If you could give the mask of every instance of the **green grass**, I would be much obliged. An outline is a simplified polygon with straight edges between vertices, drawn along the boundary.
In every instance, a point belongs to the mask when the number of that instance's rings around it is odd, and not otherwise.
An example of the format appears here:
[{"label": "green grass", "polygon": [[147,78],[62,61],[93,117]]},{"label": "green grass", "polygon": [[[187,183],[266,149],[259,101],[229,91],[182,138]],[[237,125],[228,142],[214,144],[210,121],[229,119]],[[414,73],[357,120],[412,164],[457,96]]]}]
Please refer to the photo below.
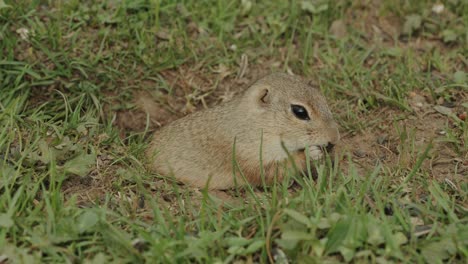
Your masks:
[{"label": "green grass", "polygon": [[[391,262],[404,263],[465,263],[468,256],[468,202],[467,198],[468,122],[459,118],[459,113],[468,111],[467,48],[468,4],[464,0],[444,2],[446,13],[435,15],[430,11],[435,1],[412,1],[382,0],[382,4],[371,8],[353,1],[178,1],[139,0],[107,1],[0,1],[0,263],[71,262],[103,263],[178,262],[267,262],[272,259],[279,263]],[[166,93],[200,109],[203,102],[199,95],[207,92],[185,86],[181,95],[166,73],[177,73],[182,69],[214,81],[214,91],[223,91],[223,82],[213,71],[223,65],[232,72],[227,81],[235,79],[243,53],[249,58],[248,77],[259,71],[289,71],[315,79],[326,95],[344,134],[365,146],[382,133],[390,133],[389,159],[354,159],[352,149],[339,154],[335,163],[318,164],[318,179],[291,175],[298,185],[279,184],[265,189],[231,190],[225,203],[210,192],[192,190],[156,176],[144,169],[144,152],[149,131],[121,131],[114,123],[117,111],[134,111],[136,106],[132,99],[136,90]],[[418,113],[411,103],[412,93],[425,94],[429,105],[455,106],[452,114]],[[347,34],[343,39],[329,33],[332,22],[339,19],[348,23]],[[377,33],[378,18],[389,18],[397,34]],[[417,122],[432,123],[435,119],[443,121],[436,131]],[[218,101],[215,94],[206,93],[207,100]],[[436,162],[443,162],[445,170],[435,170]],[[25,28],[30,33],[24,40],[20,34]]]}]

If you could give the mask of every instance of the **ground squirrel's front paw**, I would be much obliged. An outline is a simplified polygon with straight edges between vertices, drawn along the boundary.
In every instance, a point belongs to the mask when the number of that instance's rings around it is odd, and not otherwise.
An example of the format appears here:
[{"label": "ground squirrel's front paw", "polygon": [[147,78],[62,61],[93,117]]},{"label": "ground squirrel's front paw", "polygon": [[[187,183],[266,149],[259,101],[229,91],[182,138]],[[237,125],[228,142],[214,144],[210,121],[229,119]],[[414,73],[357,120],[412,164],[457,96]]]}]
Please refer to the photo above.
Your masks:
[{"label": "ground squirrel's front paw", "polygon": [[318,160],[322,158],[323,156],[323,152],[321,148],[317,146],[310,146],[309,149],[309,158],[312,160]]}]

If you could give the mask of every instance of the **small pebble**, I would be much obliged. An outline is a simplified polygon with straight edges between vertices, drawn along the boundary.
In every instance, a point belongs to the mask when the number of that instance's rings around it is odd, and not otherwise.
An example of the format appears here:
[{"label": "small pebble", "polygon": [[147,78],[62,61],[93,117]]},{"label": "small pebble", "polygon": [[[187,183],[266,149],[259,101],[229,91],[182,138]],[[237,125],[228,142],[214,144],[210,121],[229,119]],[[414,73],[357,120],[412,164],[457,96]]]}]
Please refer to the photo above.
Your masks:
[{"label": "small pebble", "polygon": [[377,139],[377,143],[381,145],[382,145],[388,142],[388,135],[386,134],[382,134],[384,135],[380,135]]},{"label": "small pebble", "polygon": [[444,10],[444,5],[439,3],[434,5],[433,4],[432,10],[434,13],[439,14],[443,12]]},{"label": "small pebble", "polygon": [[464,120],[462,121],[466,120],[467,116],[467,112],[464,112],[460,114],[459,115],[458,117],[462,120]]},{"label": "small pebble", "polygon": [[353,152],[355,156],[360,157],[358,158],[362,158],[366,156],[366,152],[365,152],[362,150],[358,149]]},{"label": "small pebble", "polygon": [[444,98],[443,97],[439,97],[437,100],[437,104],[440,105],[442,105],[444,102]]},{"label": "small pebble", "polygon": [[444,106],[448,108],[454,108],[455,106],[455,102],[451,101],[448,101],[444,100],[444,103],[443,101],[442,106]]},{"label": "small pebble", "polygon": [[142,195],[141,195],[138,200],[138,204],[139,208],[144,208],[145,206],[145,197]]},{"label": "small pebble", "polygon": [[144,241],[143,239],[137,238],[138,239],[134,239],[131,243],[133,247],[137,250],[141,252],[146,250],[148,247],[148,242]]}]

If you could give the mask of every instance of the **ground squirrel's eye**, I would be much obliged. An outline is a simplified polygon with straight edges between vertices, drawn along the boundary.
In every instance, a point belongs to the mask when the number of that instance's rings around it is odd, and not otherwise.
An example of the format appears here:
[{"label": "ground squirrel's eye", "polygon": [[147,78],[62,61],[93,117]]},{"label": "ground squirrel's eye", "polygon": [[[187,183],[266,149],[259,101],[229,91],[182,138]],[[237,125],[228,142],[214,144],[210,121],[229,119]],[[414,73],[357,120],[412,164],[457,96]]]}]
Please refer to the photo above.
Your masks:
[{"label": "ground squirrel's eye", "polygon": [[291,105],[291,109],[294,115],[298,118],[302,120],[310,120],[310,118],[307,111],[303,106],[299,105],[293,105],[295,104]]}]

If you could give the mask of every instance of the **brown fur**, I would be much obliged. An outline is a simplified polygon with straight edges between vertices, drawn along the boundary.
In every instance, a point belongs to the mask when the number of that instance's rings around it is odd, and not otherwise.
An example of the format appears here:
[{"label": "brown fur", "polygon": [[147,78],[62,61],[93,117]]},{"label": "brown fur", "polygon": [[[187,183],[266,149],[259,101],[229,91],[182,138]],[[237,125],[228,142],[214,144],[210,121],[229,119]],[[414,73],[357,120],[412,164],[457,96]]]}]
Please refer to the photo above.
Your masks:
[{"label": "brown fur", "polygon": [[[262,185],[261,171],[263,166],[265,183],[272,184],[276,174],[277,180],[281,181],[286,170],[292,170],[294,162],[299,170],[305,170],[306,158],[304,151],[306,146],[310,146],[310,156],[314,159],[320,158],[321,152],[320,148],[330,143],[335,144],[339,139],[339,133],[325,100],[318,90],[297,77],[280,74],[272,74],[261,79],[251,86],[241,95],[229,102],[210,109],[197,112],[175,121],[156,132],[146,154],[150,161],[150,168],[163,175],[172,175],[184,183],[198,187],[207,186],[211,189],[224,189],[246,184],[240,173],[233,174],[233,149],[236,153],[235,159],[248,183],[255,185]],[[290,104],[300,104],[306,108],[311,120],[307,121],[300,120],[291,113]],[[262,166],[260,162],[260,145],[262,149]]]}]

